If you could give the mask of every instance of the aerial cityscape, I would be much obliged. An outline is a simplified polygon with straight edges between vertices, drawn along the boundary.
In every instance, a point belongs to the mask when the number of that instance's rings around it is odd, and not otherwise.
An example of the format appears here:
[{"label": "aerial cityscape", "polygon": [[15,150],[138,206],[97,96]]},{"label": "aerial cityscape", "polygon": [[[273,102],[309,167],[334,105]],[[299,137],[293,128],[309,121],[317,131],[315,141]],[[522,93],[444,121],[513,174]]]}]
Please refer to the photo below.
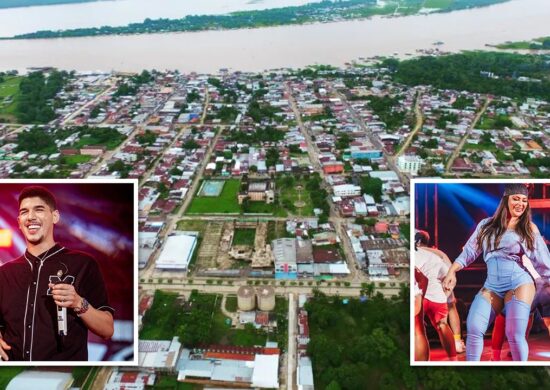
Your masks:
[{"label": "aerial cityscape", "polygon": [[[42,59],[21,69],[19,62],[10,68],[8,57],[17,57],[16,46],[3,46],[0,75],[0,179],[74,179],[105,180],[134,179],[138,180],[138,313],[138,354],[135,367],[59,367],[58,388],[109,389],[150,389],[276,388],[283,389],[448,388],[487,387],[542,388],[550,383],[548,371],[541,367],[469,368],[469,372],[457,368],[411,367],[409,363],[410,252],[411,244],[411,180],[418,177],[449,179],[549,178],[550,163],[550,33],[502,40],[475,51],[450,50],[435,32],[428,46],[393,55],[362,55],[338,65],[314,61],[307,66],[274,67],[259,71],[222,66],[216,71],[142,67],[75,68],[59,68]],[[348,1],[299,2],[250,10],[242,4],[259,5],[263,1],[239,2],[240,11],[183,15],[183,19],[126,20],[115,25],[47,26],[11,34],[3,32],[0,46],[39,39],[57,46],[73,39],[120,39],[119,34],[206,34],[204,30],[282,28],[295,24],[365,23],[367,17],[407,18],[444,12],[449,16],[473,7],[500,7],[523,0],[352,0]],[[0,367],[0,388],[16,389],[27,379],[40,378],[42,367]],[[95,1],[65,0],[42,1],[12,0],[5,11],[57,7],[99,7]]]}]

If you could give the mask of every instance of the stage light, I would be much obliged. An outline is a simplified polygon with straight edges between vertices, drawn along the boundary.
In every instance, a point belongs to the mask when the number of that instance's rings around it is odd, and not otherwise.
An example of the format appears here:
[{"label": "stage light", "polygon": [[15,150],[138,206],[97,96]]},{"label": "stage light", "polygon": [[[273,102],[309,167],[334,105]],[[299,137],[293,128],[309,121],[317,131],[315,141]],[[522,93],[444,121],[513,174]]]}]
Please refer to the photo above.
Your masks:
[{"label": "stage light", "polygon": [[11,230],[7,229],[0,229],[0,248],[7,248],[12,246],[12,234]]}]

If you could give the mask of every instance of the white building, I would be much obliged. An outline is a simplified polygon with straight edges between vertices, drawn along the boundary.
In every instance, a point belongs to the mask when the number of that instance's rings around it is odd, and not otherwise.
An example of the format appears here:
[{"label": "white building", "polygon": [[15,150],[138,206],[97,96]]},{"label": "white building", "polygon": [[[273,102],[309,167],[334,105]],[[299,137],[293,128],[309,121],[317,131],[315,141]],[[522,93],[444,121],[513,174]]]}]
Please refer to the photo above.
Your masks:
[{"label": "white building", "polygon": [[174,368],[177,362],[181,348],[181,344],[177,336],[170,341],[168,340],[163,341],[151,340],[139,340],[138,350],[139,348],[139,366],[143,368],[172,369]]},{"label": "white building", "polygon": [[425,164],[423,159],[416,155],[403,155],[398,157],[398,165],[399,169],[403,172],[409,173],[412,175],[417,175],[422,166]]},{"label": "white building", "polygon": [[197,243],[198,232],[175,232],[175,235],[169,236],[161,253],[156,263],[156,268],[163,269],[171,269],[187,271],[188,267],[193,255],[193,253]]},{"label": "white building", "polygon": [[72,374],[63,372],[38,371],[30,370],[26,370],[14,377],[8,384],[6,390],[42,389],[47,390],[65,390],[70,388],[74,380]]},{"label": "white building", "polygon": [[342,185],[337,185],[333,186],[333,191],[335,196],[344,197],[356,196],[360,196],[361,194],[361,187],[355,185],[349,184],[340,184]]}]

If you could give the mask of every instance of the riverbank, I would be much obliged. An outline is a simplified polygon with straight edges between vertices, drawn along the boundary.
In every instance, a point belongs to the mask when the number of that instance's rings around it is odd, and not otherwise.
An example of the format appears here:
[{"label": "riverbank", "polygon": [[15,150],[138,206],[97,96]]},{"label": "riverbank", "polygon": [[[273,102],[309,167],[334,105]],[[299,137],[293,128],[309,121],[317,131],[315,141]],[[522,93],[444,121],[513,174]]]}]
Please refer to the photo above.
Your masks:
[{"label": "riverbank", "polygon": [[[299,26],[270,27],[258,29],[134,35],[126,36],[110,36],[64,39],[0,41],[0,52],[2,56],[0,70],[24,70],[29,67],[52,66],[60,69],[81,71],[110,70],[140,72],[144,69],[170,69],[185,72],[201,72],[216,73],[222,68],[245,71],[258,71],[281,68],[300,68],[313,64],[326,64],[340,67],[355,59],[378,56],[407,58],[407,54],[415,55],[418,50],[438,50],[446,52],[458,52],[462,50],[487,50],[486,44],[496,45],[503,42],[528,40],[548,35],[547,22],[550,18],[550,11],[546,0],[524,0],[508,2],[488,7],[453,12],[392,18],[374,17],[369,20],[310,24]],[[433,46],[436,41],[442,41],[443,45]],[[448,26],[462,26],[458,30]]]},{"label": "riverbank", "polygon": [[346,20],[362,20],[376,15],[399,16],[407,16],[428,13],[447,12],[487,6],[510,1],[509,0],[465,0],[459,3],[433,3],[435,8],[422,8],[423,4],[417,3],[410,3],[406,0],[389,1],[380,6],[376,0],[348,0],[339,2],[332,2],[322,1],[304,5],[270,9],[249,11],[240,11],[222,15],[191,15],[178,19],[146,19],[140,23],[134,23],[123,26],[107,26],[87,28],[79,28],[63,30],[47,30],[17,35],[0,39],[43,39],[58,38],[91,37],[110,35],[126,35],[177,32],[189,32],[219,30],[228,30],[248,28],[260,28],[277,26],[298,25],[321,22],[332,22]]}]

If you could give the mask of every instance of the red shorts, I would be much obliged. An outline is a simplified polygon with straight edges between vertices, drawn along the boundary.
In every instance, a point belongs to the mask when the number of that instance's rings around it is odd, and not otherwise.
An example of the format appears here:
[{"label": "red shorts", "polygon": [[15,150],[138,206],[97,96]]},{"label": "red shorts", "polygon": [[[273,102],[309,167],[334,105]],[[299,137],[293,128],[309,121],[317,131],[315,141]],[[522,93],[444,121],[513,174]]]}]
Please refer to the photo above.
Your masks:
[{"label": "red shorts", "polygon": [[447,303],[436,303],[424,298],[423,301],[423,308],[425,315],[427,315],[435,329],[439,322],[447,317],[448,313],[448,307]]}]

